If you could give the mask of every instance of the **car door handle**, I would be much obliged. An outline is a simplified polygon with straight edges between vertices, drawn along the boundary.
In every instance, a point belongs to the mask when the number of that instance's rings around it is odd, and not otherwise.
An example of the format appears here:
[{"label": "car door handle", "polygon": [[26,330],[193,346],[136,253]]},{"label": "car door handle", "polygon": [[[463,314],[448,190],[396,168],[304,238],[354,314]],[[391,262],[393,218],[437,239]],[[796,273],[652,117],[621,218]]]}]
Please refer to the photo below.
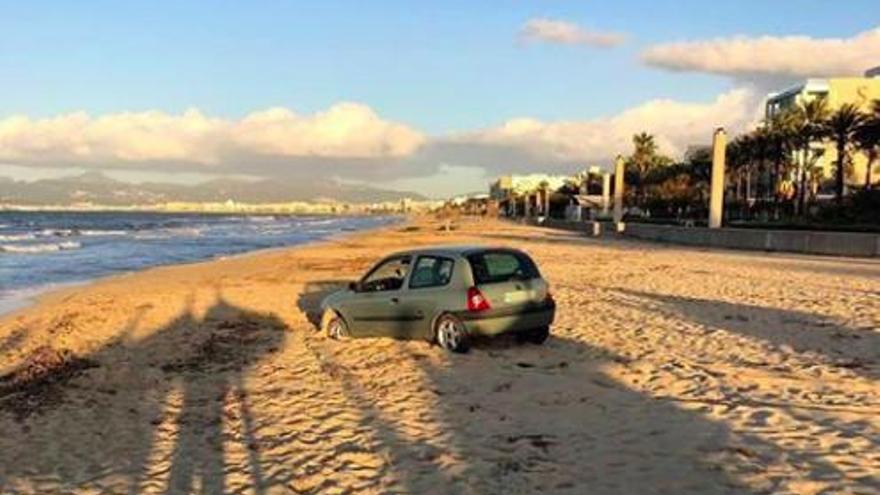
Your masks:
[{"label": "car door handle", "polygon": [[395,297],[392,297],[390,300],[392,304],[398,304],[400,302],[399,298]]}]

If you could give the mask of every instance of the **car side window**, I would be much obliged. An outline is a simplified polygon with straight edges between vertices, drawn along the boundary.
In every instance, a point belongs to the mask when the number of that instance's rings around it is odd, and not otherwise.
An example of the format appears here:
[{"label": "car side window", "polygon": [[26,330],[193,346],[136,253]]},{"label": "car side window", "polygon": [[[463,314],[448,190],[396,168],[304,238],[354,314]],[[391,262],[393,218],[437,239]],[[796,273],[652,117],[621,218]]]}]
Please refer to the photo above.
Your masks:
[{"label": "car side window", "polygon": [[411,257],[407,256],[403,256],[386,260],[378,265],[366,275],[366,277],[361,281],[359,290],[363,292],[372,292],[398,290],[402,287],[408,271],[411,261]]},{"label": "car side window", "polygon": [[422,288],[439,287],[447,285],[451,279],[454,264],[453,260],[447,258],[432,256],[420,256],[416,263],[410,280],[409,287],[415,289]]}]

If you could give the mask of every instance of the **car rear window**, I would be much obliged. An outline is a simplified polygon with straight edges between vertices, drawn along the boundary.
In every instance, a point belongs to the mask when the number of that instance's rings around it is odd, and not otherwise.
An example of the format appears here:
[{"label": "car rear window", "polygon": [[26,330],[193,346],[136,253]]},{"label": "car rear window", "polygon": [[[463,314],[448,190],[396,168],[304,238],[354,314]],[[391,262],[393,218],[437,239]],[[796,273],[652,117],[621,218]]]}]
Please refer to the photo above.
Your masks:
[{"label": "car rear window", "polygon": [[537,267],[529,257],[523,253],[512,251],[499,251],[485,251],[472,254],[467,257],[472,269],[474,280],[477,284],[486,284],[504,282],[515,280],[528,280],[540,277]]}]

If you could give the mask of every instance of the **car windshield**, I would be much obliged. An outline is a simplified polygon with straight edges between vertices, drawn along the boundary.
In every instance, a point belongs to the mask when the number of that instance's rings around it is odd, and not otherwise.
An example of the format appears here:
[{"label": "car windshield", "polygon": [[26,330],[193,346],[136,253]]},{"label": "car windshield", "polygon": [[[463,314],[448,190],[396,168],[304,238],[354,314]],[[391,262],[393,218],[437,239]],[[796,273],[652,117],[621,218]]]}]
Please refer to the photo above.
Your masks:
[{"label": "car windshield", "polygon": [[385,260],[368,273],[366,277],[361,282],[359,291],[380,291],[397,290],[401,288],[406,277],[411,260],[410,256],[403,256]]},{"label": "car windshield", "polygon": [[514,251],[495,250],[497,251],[485,251],[472,254],[467,257],[472,269],[474,280],[476,284],[486,284],[504,282],[515,280],[530,280],[540,276],[537,268],[532,260],[525,254]]}]

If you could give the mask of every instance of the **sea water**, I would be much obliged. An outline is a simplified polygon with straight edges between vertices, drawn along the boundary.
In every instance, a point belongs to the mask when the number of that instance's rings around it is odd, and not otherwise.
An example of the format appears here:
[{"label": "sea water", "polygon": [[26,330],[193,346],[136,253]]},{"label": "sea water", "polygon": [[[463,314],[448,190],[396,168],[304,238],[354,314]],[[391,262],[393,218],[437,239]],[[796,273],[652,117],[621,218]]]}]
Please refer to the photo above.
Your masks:
[{"label": "sea water", "polygon": [[261,249],[296,245],[328,238],[341,233],[372,228],[398,221],[395,216],[322,216],[181,214],[94,212],[0,212],[0,314],[24,304],[35,295],[54,287],[87,281],[102,276],[163,265],[198,261]]}]

